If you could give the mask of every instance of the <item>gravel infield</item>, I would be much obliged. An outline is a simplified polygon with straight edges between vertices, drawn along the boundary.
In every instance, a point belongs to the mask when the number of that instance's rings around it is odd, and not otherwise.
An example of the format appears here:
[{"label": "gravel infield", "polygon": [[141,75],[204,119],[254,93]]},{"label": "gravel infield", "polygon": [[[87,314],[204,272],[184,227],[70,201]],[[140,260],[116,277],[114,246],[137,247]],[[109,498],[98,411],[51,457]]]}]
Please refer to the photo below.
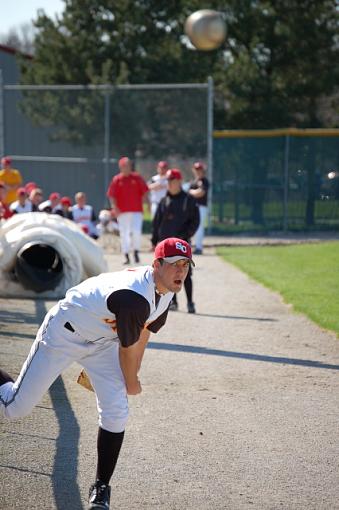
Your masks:
[{"label": "gravel infield", "polygon": [[[179,296],[179,311],[169,313],[167,324],[157,335],[152,335],[141,372],[143,394],[130,398],[130,416],[120,458],[112,482],[111,508],[123,510],[240,510],[244,509],[269,510],[281,509],[330,510],[339,509],[339,448],[338,443],[339,405],[339,339],[332,333],[321,329],[302,315],[296,313],[276,294],[249,279],[245,274],[216,257],[213,245],[222,244],[209,237],[203,256],[197,256],[193,279],[196,314],[187,314],[184,291]],[[97,420],[94,395],[74,383],[80,367],[74,364],[59,377],[40,403],[29,416],[10,423],[0,418],[1,439],[0,460],[0,509],[5,510],[19,509],[40,510],[85,510],[89,486],[95,473]],[[28,352],[42,318],[54,302],[37,300],[0,299],[0,365],[16,377]],[[122,256],[107,248],[106,252],[110,270],[121,269]],[[145,240],[141,263],[150,263],[152,259]]]}]

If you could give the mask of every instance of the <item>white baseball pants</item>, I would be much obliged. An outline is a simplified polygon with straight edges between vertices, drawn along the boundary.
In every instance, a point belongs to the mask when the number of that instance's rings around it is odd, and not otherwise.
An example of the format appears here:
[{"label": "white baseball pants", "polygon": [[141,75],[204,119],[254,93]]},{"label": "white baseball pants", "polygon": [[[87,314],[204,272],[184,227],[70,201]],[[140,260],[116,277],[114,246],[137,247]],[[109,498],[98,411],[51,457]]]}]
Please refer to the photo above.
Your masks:
[{"label": "white baseball pants", "polygon": [[200,250],[204,249],[203,248],[203,242],[205,229],[205,225],[207,214],[208,209],[207,206],[199,205],[200,222],[199,225],[198,229],[195,234],[194,239],[195,247]]},{"label": "white baseball pants", "polygon": [[70,331],[63,326],[67,322],[73,323],[69,311],[60,310],[58,304],[48,312],[38,332],[29,354],[16,381],[7,383],[0,387],[0,410],[9,420],[27,415],[42,398],[54,381],[72,362],[76,361],[85,368],[96,394],[97,405],[100,427],[111,432],[122,432],[125,428],[128,416],[128,402],[124,378],[120,367],[119,356],[119,343],[107,339],[97,342],[88,342],[75,332]]},{"label": "white baseball pants", "polygon": [[151,205],[151,218],[152,220],[155,216],[159,203],[157,202],[152,202]]},{"label": "white baseball pants", "polygon": [[126,212],[119,214],[117,219],[119,227],[121,246],[122,253],[127,254],[131,251],[131,236],[132,238],[132,249],[140,252],[143,216],[142,212]]}]

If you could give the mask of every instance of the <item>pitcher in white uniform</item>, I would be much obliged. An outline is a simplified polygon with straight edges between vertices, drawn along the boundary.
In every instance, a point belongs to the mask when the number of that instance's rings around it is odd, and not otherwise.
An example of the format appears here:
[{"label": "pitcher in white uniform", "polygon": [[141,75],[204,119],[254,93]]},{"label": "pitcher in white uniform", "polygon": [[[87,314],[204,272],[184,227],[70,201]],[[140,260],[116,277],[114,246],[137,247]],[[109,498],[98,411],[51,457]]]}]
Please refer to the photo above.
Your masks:
[{"label": "pitcher in white uniform", "polygon": [[0,410],[9,420],[27,415],[40,400],[56,378],[75,360],[84,367],[96,394],[99,423],[97,446],[98,456],[96,478],[90,489],[89,509],[109,509],[110,491],[109,483],[115,467],[123,440],[128,414],[128,395],[141,394],[141,386],[138,376],[145,348],[151,332],[156,333],[166,322],[169,305],[174,294],[180,291],[191,264],[193,264],[191,247],[186,241],[176,238],[167,238],[156,246],[152,266],[145,266],[112,273],[106,273],[88,279],[67,291],[66,296],[47,313],[18,378],[15,382],[5,371],[0,369]]}]

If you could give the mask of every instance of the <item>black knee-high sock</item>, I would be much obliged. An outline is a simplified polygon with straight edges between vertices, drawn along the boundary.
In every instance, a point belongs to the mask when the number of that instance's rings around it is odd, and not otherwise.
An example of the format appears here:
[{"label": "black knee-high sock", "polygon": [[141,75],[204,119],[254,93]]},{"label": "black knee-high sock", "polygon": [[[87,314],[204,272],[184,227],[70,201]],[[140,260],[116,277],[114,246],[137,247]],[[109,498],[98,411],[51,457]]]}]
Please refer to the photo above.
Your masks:
[{"label": "black knee-high sock", "polygon": [[8,382],[14,382],[10,375],[2,369],[0,369],[0,386]]},{"label": "black knee-high sock", "polygon": [[96,479],[108,484],[113,473],[118,459],[125,432],[115,433],[107,431],[101,428],[99,428],[97,440],[97,448],[98,458]]},{"label": "black knee-high sock", "polygon": [[185,292],[186,292],[187,300],[188,302],[192,302],[193,287],[192,280],[190,272],[189,272],[184,282]]}]

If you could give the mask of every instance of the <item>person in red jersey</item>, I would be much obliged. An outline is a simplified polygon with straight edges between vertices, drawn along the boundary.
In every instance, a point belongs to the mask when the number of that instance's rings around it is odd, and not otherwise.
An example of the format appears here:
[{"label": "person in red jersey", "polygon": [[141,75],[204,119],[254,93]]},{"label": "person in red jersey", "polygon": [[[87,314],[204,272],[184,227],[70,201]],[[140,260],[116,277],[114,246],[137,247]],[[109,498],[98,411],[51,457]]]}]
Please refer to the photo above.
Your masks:
[{"label": "person in red jersey", "polygon": [[109,199],[113,210],[118,222],[121,242],[121,250],[125,257],[124,264],[130,264],[130,259],[129,253],[133,248],[135,262],[140,263],[139,254],[141,242],[141,238],[143,217],[143,201],[148,198],[148,187],[142,176],[133,170],[132,161],[127,157],[123,157],[118,161],[120,173],[114,176],[107,190],[107,196]]}]

